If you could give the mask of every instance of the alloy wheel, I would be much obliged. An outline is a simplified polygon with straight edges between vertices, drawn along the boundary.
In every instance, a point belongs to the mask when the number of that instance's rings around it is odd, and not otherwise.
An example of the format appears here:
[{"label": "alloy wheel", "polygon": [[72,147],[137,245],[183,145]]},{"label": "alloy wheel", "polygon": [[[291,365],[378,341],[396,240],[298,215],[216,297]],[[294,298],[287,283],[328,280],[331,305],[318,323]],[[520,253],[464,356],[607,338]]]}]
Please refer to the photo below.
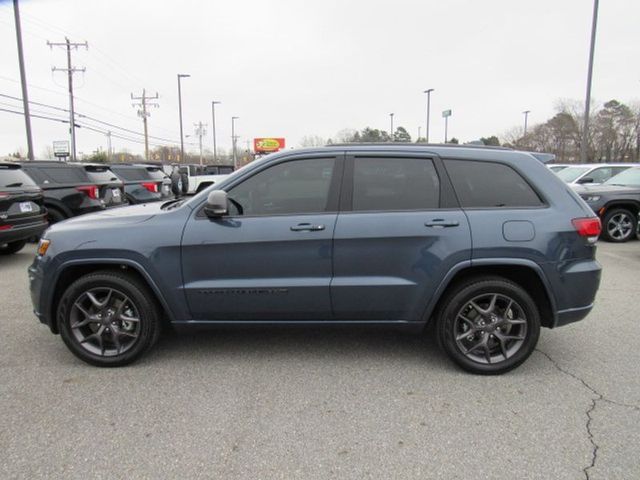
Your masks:
[{"label": "alloy wheel", "polygon": [[475,362],[485,364],[495,364],[506,360],[514,356],[521,348],[527,336],[527,319],[523,309],[514,299],[506,295],[495,293],[489,293],[477,296],[467,302],[459,311],[454,322],[454,331],[456,345],[465,357]]},{"label": "alloy wheel", "polygon": [[112,288],[101,287],[88,290],[81,294],[74,303],[69,318],[71,333],[83,349],[95,355],[106,356],[118,356],[132,348],[140,335],[140,317],[138,308],[130,298],[119,290]]},{"label": "alloy wheel", "polygon": [[623,212],[621,212],[612,216],[609,220],[607,224],[607,231],[609,236],[617,240],[621,240],[625,239],[631,235],[633,230],[633,220],[629,216],[629,215]]}]

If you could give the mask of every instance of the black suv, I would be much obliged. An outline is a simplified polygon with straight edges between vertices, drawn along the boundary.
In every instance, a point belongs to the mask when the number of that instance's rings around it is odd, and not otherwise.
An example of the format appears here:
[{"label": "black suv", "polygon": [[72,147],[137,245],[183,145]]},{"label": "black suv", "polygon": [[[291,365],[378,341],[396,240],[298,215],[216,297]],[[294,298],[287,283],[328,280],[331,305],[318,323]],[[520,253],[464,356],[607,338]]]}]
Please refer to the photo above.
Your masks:
[{"label": "black suv", "polygon": [[22,162],[22,167],[44,192],[44,204],[48,211],[49,223],[55,223],[79,215],[125,205],[122,182],[109,170],[108,166],[97,164],[84,164],[49,161]]},{"label": "black suv", "polygon": [[164,172],[162,166],[149,165],[143,164],[111,164],[110,168],[121,180],[124,184],[124,190],[128,201],[132,204],[137,204],[150,202],[172,200],[174,197],[172,190],[172,181]]},{"label": "black suv", "polygon": [[573,187],[577,192],[600,217],[603,225],[601,236],[606,241],[621,243],[633,239],[638,231],[638,217],[640,213],[640,167],[632,167],[618,174],[598,186],[588,186],[584,185]]},{"label": "black suv", "polygon": [[22,169],[19,164],[0,163],[0,255],[16,253],[23,248],[29,238],[38,236],[47,228],[46,215],[46,210],[43,205],[42,191]]}]

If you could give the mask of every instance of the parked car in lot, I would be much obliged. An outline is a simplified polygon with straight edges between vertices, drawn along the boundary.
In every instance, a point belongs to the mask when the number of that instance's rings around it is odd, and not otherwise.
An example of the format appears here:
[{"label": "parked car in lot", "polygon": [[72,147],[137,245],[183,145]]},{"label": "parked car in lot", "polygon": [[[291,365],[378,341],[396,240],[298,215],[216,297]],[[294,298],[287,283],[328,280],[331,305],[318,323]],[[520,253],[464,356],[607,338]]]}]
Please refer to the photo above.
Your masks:
[{"label": "parked car in lot", "polygon": [[456,363],[473,373],[498,374],[519,366],[535,348],[541,327],[555,328],[584,318],[592,308],[602,271],[594,255],[601,222],[585,203],[540,161],[553,156],[486,147],[381,144],[350,146],[336,145],[274,154],[249,164],[216,185],[192,198],[137,206],[78,218],[52,227],[41,241],[38,254],[28,271],[35,313],[80,359],[98,366],[120,366],[136,360],[156,342],[163,322],[179,327],[270,325],[349,325],[397,327],[419,332],[432,323],[441,346]]},{"label": "parked car in lot", "polygon": [[584,185],[573,187],[602,220],[602,238],[607,241],[614,242],[626,242],[636,237],[638,230],[638,218],[640,214],[640,166],[627,169],[598,186]]},{"label": "parked car in lot", "polygon": [[88,164],[51,161],[35,161],[21,163],[24,170],[36,183],[43,190],[44,198],[44,205],[47,209],[49,223],[55,223],[78,215],[126,205],[122,182],[109,170],[108,166],[100,164]]},{"label": "parked car in lot", "polygon": [[192,194],[198,193],[212,185],[216,184],[223,180],[234,171],[233,165],[197,165],[192,164],[188,165],[182,165],[178,168],[182,174],[186,175],[186,183],[188,187],[185,193]]},{"label": "parked car in lot", "polygon": [[22,169],[20,165],[12,163],[0,163],[0,255],[12,254],[21,250],[30,238],[39,236],[48,226],[46,219],[46,210],[43,205],[42,191],[35,183]]},{"label": "parked car in lot", "polygon": [[600,184],[606,181],[610,178],[627,169],[639,165],[628,163],[620,164],[591,164],[571,165],[556,172],[559,178],[571,185],[590,184]]},{"label": "parked car in lot", "polygon": [[124,184],[124,189],[126,197],[129,203],[134,204],[170,200],[174,198],[172,191],[171,179],[165,174],[161,166],[157,166],[145,164],[111,164],[110,168],[121,180]]}]

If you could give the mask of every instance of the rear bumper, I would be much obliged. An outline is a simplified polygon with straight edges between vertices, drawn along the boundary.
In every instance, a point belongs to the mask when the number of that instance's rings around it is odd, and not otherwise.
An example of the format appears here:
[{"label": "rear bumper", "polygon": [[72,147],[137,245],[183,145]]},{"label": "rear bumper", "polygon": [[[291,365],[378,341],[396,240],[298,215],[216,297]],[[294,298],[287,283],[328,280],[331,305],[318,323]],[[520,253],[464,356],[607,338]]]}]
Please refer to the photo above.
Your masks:
[{"label": "rear bumper", "polygon": [[556,293],[556,312],[553,327],[558,327],[584,319],[592,309],[600,283],[602,268],[596,260],[581,260],[566,263],[561,265],[556,265],[555,272],[551,275],[547,272],[548,278],[552,279],[551,284],[552,291]]},{"label": "rear bumper", "polygon": [[22,225],[16,225],[12,228],[8,230],[4,230],[0,231],[0,244],[9,243],[28,239],[34,237],[40,236],[48,226],[48,224],[44,219],[44,215],[41,215],[36,222]]}]

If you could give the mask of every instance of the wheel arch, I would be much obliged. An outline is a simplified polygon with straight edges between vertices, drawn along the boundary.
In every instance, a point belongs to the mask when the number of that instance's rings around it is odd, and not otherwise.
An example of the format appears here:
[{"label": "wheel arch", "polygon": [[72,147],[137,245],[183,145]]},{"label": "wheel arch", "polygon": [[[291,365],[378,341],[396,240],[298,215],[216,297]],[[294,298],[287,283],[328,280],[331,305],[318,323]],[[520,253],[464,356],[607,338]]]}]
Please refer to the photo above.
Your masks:
[{"label": "wheel arch", "polygon": [[525,259],[475,259],[470,262],[464,262],[455,266],[447,275],[439,286],[426,309],[422,318],[427,326],[434,321],[434,316],[439,310],[448,292],[457,285],[473,277],[490,276],[499,276],[507,279],[523,287],[532,297],[540,311],[541,326],[552,328],[556,325],[557,317],[557,307],[551,288],[541,268],[533,262]]},{"label": "wheel arch", "polygon": [[599,213],[602,218],[610,210],[616,208],[623,208],[629,210],[637,216],[640,212],[640,203],[632,200],[622,199],[618,200],[612,200],[606,203]]},{"label": "wheel arch", "polygon": [[50,209],[52,208],[59,211],[63,214],[68,218],[73,217],[73,213],[62,201],[55,199],[45,197],[43,204],[45,208]]},{"label": "wheel arch", "polygon": [[70,261],[62,265],[52,283],[53,286],[49,293],[49,300],[47,304],[48,317],[50,322],[49,326],[53,333],[58,333],[57,322],[57,311],[61,297],[68,286],[82,276],[98,271],[125,271],[147,286],[158,304],[162,313],[163,321],[168,323],[175,320],[174,313],[166,301],[160,289],[142,265],[130,259],[101,259],[97,260],[90,260]]}]

